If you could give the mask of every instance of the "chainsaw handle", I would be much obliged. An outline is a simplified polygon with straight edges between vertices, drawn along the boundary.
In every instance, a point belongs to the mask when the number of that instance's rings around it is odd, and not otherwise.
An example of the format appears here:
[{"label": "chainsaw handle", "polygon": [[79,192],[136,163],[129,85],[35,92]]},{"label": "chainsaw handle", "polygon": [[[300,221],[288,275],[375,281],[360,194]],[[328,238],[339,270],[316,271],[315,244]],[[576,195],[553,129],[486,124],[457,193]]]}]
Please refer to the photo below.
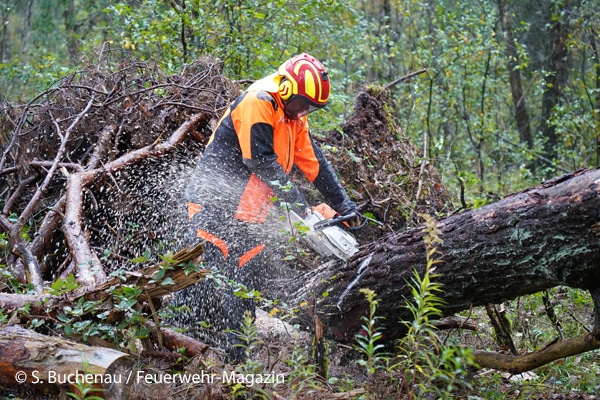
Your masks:
[{"label": "chainsaw handle", "polygon": [[313,230],[321,230],[331,226],[339,224],[353,219],[357,217],[361,218],[363,216],[358,213],[353,212],[346,215],[326,219],[318,222],[313,225]]}]

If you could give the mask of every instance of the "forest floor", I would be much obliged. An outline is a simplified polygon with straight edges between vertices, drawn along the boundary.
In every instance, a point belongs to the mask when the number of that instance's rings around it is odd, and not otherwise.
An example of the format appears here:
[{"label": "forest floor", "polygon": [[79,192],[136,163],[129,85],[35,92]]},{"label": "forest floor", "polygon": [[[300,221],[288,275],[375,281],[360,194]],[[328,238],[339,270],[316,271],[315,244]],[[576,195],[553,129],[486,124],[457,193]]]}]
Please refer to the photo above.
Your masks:
[{"label": "forest floor", "polygon": [[[133,400],[162,399],[330,399],[400,399],[409,398],[398,395],[398,381],[393,374],[381,373],[375,378],[368,379],[363,368],[355,362],[362,357],[353,347],[329,342],[327,359],[329,363],[327,380],[318,376],[309,365],[313,338],[311,333],[300,330],[259,310],[255,322],[257,336],[250,359],[239,365],[223,364],[224,354],[220,349],[210,349],[203,355],[175,364],[171,362],[161,362],[154,358],[140,358],[129,398]],[[580,376],[585,364],[600,364],[600,353],[581,355],[571,363],[561,359],[552,365],[518,375],[490,370],[473,371],[465,381],[472,387],[460,386],[447,398],[475,400],[510,399],[592,400],[598,398],[595,394],[600,387],[599,376]],[[440,336],[444,342],[479,349],[493,349],[498,347],[493,340],[493,334],[484,309],[474,309],[471,316],[479,327],[477,331],[439,331]],[[42,392],[32,390],[32,386],[0,390],[0,399],[44,400],[76,398],[73,391],[63,388]],[[220,382],[221,378],[232,372],[265,377],[271,373],[281,377],[281,383],[258,383],[253,386]],[[202,376],[202,382],[197,384],[165,383],[167,378],[182,374]],[[576,389],[581,379],[592,379],[587,385],[596,385],[588,390]],[[436,398],[423,395],[423,400]],[[149,375],[156,381],[151,382]]]}]

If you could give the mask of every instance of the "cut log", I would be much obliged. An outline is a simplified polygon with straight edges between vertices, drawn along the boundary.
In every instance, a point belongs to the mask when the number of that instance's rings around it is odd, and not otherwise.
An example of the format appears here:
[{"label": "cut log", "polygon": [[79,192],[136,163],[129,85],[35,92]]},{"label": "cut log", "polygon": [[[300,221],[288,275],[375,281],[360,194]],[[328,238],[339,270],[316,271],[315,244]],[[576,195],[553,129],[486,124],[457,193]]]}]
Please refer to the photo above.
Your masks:
[{"label": "cut log", "polygon": [[[495,203],[448,217],[437,222],[443,244],[439,245],[436,258],[444,261],[435,267],[444,290],[443,297],[447,303],[442,313],[445,317],[470,307],[498,303],[558,286],[588,289],[600,287],[600,196],[600,169],[573,172],[538,186],[509,196]],[[315,308],[327,334],[343,341],[351,341],[361,328],[361,316],[367,315],[368,304],[359,290],[365,288],[373,289],[381,300],[378,305],[377,314],[385,318],[382,326],[387,339],[396,339],[405,334],[405,326],[398,321],[412,319],[410,312],[402,305],[411,297],[409,284],[413,268],[422,271],[425,264],[425,248],[422,229],[417,228],[401,233],[391,234],[375,242],[367,244],[349,262],[331,261],[297,278],[284,282],[287,287],[288,301],[316,303]],[[312,321],[308,314],[305,320]]]},{"label": "cut log", "polygon": [[440,320],[431,321],[432,325],[437,329],[441,330],[445,330],[458,329],[463,330],[478,331],[478,327],[476,322],[472,320],[458,316],[449,316],[449,317],[438,319]]},{"label": "cut log", "polygon": [[28,384],[41,388],[56,385],[67,387],[72,391],[76,390],[76,383],[83,383],[102,390],[93,392],[97,396],[113,399],[127,399],[129,395],[129,388],[133,382],[135,362],[128,354],[102,347],[92,347],[55,337],[43,335],[19,326],[6,326],[0,330],[0,384],[8,386],[14,386]]}]

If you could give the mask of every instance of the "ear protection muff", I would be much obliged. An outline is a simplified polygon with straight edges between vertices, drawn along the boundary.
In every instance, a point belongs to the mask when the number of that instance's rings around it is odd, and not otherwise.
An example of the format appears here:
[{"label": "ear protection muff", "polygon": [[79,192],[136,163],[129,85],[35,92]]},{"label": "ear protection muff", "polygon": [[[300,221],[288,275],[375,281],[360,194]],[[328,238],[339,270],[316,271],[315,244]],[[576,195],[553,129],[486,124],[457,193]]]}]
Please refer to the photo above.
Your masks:
[{"label": "ear protection muff", "polygon": [[284,77],[281,81],[279,85],[279,94],[280,96],[283,101],[287,101],[294,94],[293,91],[293,87],[292,82],[287,79]]}]

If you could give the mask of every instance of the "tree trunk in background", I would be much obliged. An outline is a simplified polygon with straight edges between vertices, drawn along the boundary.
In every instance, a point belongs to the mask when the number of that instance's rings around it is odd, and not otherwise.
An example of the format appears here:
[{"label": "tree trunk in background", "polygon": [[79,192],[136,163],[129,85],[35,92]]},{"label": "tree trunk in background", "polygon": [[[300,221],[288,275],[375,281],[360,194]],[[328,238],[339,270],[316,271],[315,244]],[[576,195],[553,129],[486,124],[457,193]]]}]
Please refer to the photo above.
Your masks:
[{"label": "tree trunk in background", "polygon": [[[600,127],[600,58],[598,54],[597,48],[595,46],[596,56],[596,95],[595,93],[596,101],[596,121]],[[596,166],[600,165],[600,132],[597,137],[597,151],[598,153]]]},{"label": "tree trunk in background", "polygon": [[74,0],[67,0],[65,6],[64,14],[65,28],[66,32],[65,32],[68,50],[71,64],[77,65],[77,60],[79,53],[79,45],[77,37],[77,33],[76,12],[75,7]]},{"label": "tree trunk in background", "polygon": [[570,64],[569,53],[567,43],[569,32],[569,26],[566,20],[567,16],[548,23],[552,25],[548,33],[548,47],[546,51],[546,59],[544,65],[546,73],[545,78],[545,85],[542,100],[541,120],[539,129],[546,141],[544,148],[545,157],[550,160],[556,159],[557,154],[557,147],[559,143],[555,127],[548,122],[552,118],[554,107],[558,105],[562,96],[562,91],[569,75]]},{"label": "tree trunk in background", "polygon": [[504,41],[506,45],[506,53],[508,64],[509,77],[515,112],[515,116],[520,137],[520,141],[527,144],[529,149],[533,149],[534,143],[529,120],[521,78],[520,70],[518,66],[520,62],[518,55],[509,20],[506,0],[498,0],[498,5],[501,27],[504,34]]},{"label": "tree trunk in background", "polygon": [[[598,48],[597,41],[598,35],[593,28],[589,27],[590,38],[590,42],[593,54],[592,58],[594,62],[595,66],[596,82],[596,92],[594,97],[595,103],[593,106],[596,110],[595,116],[596,122],[600,127],[600,52]],[[600,167],[600,130],[596,138],[596,165]]]},{"label": "tree trunk in background", "polygon": [[[507,197],[495,203],[446,218],[437,223],[443,241],[434,258],[443,260],[435,269],[441,276],[436,280],[443,284],[443,297],[447,304],[443,311],[445,316],[476,306],[497,303],[557,286],[591,289],[600,286],[599,266],[600,262],[600,169],[575,173],[554,179],[539,186]],[[315,308],[326,332],[341,341],[352,341],[355,334],[361,330],[361,317],[367,315],[369,305],[358,289],[369,288],[375,291],[380,300],[376,314],[385,318],[382,322],[386,339],[395,339],[405,334],[405,326],[398,321],[412,320],[412,314],[402,305],[412,297],[409,284],[414,270],[423,271],[425,264],[425,249],[422,230],[418,228],[398,234],[393,234],[364,246],[358,254],[346,263],[334,261],[322,265],[317,269],[283,282],[290,301],[316,304]],[[308,321],[313,321],[314,315],[304,315]]]},{"label": "tree trunk in background", "polygon": [[31,18],[32,12],[33,0],[27,0],[25,4],[25,10],[23,40],[23,53],[27,53],[29,47],[31,35]]},{"label": "tree trunk in background", "polygon": [[8,29],[8,23],[9,11],[10,9],[8,5],[8,0],[4,0],[1,4],[1,9],[2,21],[1,19],[2,27],[2,36],[0,40],[0,62],[2,62],[9,57],[9,52],[7,47],[10,41],[7,39]]}]

